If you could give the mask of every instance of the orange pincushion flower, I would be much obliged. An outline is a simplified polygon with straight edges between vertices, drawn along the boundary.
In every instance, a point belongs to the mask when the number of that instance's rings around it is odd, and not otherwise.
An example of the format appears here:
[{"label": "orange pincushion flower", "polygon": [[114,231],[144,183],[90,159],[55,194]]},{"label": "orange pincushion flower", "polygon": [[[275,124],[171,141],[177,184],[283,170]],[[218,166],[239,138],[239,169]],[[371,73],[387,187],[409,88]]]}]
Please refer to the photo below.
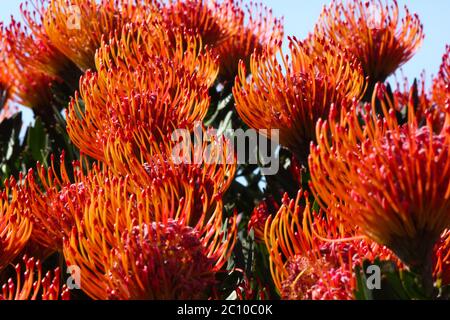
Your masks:
[{"label": "orange pincushion flower", "polygon": [[[424,126],[419,126],[413,109],[409,107],[408,122],[403,125],[398,125],[395,110],[399,108],[384,93],[385,87],[379,84],[373,98],[372,108],[369,104],[362,110],[356,104],[346,113],[342,113],[340,120],[332,111],[328,122],[319,121],[317,128],[319,138],[317,145],[311,147],[310,165],[312,180],[311,186],[322,207],[327,210],[336,210],[341,218],[348,224],[358,226],[362,232],[374,240],[391,248],[401,260],[423,276],[429,289],[431,278],[431,258],[433,246],[441,234],[450,224],[450,115],[447,108],[445,124],[442,129],[434,130],[431,115]],[[385,119],[376,115],[376,93]]]},{"label": "orange pincushion flower", "polygon": [[266,51],[261,55],[252,55],[250,64],[251,80],[247,82],[247,73],[244,63],[240,64],[239,76],[236,80],[236,84],[233,90],[237,111],[246,124],[255,129],[279,129],[279,135],[280,143],[295,153],[300,162],[306,163],[310,141],[315,141],[315,125],[317,120],[328,115],[330,108],[333,103],[340,105],[355,98],[357,99],[363,94],[364,86],[364,80],[360,66],[354,62],[350,56],[336,46],[324,45],[325,49],[321,55],[315,55],[310,48],[309,43],[303,43],[295,39],[290,39],[289,46],[292,59],[284,56],[281,48],[282,42],[278,42],[274,51],[280,55],[281,62],[277,60],[277,55],[273,55]]},{"label": "orange pincushion flower", "polygon": [[40,115],[47,115],[49,110],[52,110],[51,105],[54,100],[54,96],[51,89],[52,85],[57,85],[60,81],[56,78],[45,74],[34,69],[28,68],[22,64],[20,60],[15,59],[14,54],[15,49],[10,46],[11,41],[7,39],[7,35],[8,31],[0,24],[0,66],[6,69],[1,72],[9,76],[3,76],[2,79],[9,89],[9,95],[12,101],[24,106],[31,108]]},{"label": "orange pincushion flower", "polygon": [[200,53],[196,47],[196,40],[192,37],[186,38],[178,37],[172,49],[168,49],[171,42],[168,36],[158,27],[130,26],[120,36],[115,38],[108,44],[103,44],[96,57],[98,72],[86,74],[81,80],[80,93],[69,107],[67,130],[74,143],[86,154],[99,160],[104,160],[104,150],[106,141],[117,129],[125,127],[132,131],[137,131],[137,127],[153,135],[157,141],[162,141],[162,133],[171,132],[176,128],[192,127],[194,122],[203,120],[206,115],[209,103],[208,89],[218,72],[214,59],[207,53]]},{"label": "orange pincushion flower", "polygon": [[432,94],[433,92],[433,98],[434,102],[438,104],[439,106],[443,107],[450,103],[450,45],[446,45],[446,52],[443,57],[443,61],[439,71],[439,73],[435,80],[434,79]]},{"label": "orange pincushion flower", "polygon": [[266,224],[265,236],[266,244],[270,254],[270,266],[273,279],[282,299],[297,300],[349,300],[354,298],[353,294],[356,287],[356,279],[354,275],[354,267],[362,264],[364,260],[374,260],[378,258],[389,260],[393,257],[389,250],[373,242],[356,238],[347,240],[342,239],[356,234],[351,233],[332,215],[326,218],[321,214],[312,213],[307,194],[305,194],[306,205],[302,206],[299,202],[303,199],[303,195],[300,191],[296,200],[289,200],[286,195],[283,205],[274,218],[270,218]]},{"label": "orange pincushion flower", "polygon": [[[226,40],[217,47],[216,50],[220,57],[221,66],[219,75],[221,79],[232,82],[238,73],[239,61],[243,60],[247,69],[249,66],[251,53],[261,54],[264,48],[270,48],[283,38],[284,33],[283,20],[274,17],[271,10],[262,4],[251,3],[246,5],[244,9],[240,9],[240,17],[236,21],[236,26],[237,30],[236,34]],[[236,1],[237,7],[243,7],[242,1]]]},{"label": "orange pincushion flower", "polygon": [[53,45],[66,55],[70,59],[80,68],[84,71],[95,68],[95,51],[100,47],[103,37],[114,33],[115,30],[120,30],[126,23],[134,21],[140,18],[151,16],[157,14],[152,1],[114,0],[103,0],[99,1],[89,0],[71,0],[69,6],[67,0],[51,0],[44,14],[43,23],[45,30]]},{"label": "orange pincushion flower", "polygon": [[240,10],[232,0],[219,1],[215,0],[170,0],[162,8],[163,21],[165,22],[167,29],[177,28],[201,35],[203,45],[207,45],[211,47],[215,47],[237,33],[236,23],[240,18]]},{"label": "orange pincushion flower", "polygon": [[32,223],[22,215],[23,210],[22,205],[24,201],[22,192],[18,183],[15,179],[12,178],[5,181],[5,187],[0,196],[0,271],[12,261],[20,253],[27,243],[30,237],[32,230]]},{"label": "orange pincushion flower", "polygon": [[55,269],[53,273],[49,272],[42,278],[42,271],[41,262],[33,258],[28,258],[24,255],[23,260],[26,270],[22,275],[22,268],[20,264],[15,265],[16,277],[16,282],[11,279],[8,280],[7,284],[4,284],[0,293],[0,300],[34,300],[38,299],[45,300],[69,300],[70,296],[68,289],[64,286],[60,286],[61,272],[59,268]]},{"label": "orange pincushion flower", "polygon": [[77,87],[79,78],[81,72],[64,54],[54,47],[47,35],[42,24],[43,16],[45,10],[43,0],[34,0],[31,3],[34,8],[30,10],[28,1],[21,5],[20,10],[25,23],[18,22],[13,19],[10,25],[6,29],[6,39],[10,53],[9,53],[21,67],[21,69],[30,69],[37,73],[42,73],[50,77],[55,77],[66,82],[72,89]]},{"label": "orange pincushion flower", "polygon": [[47,169],[42,165],[38,163],[35,174],[34,170],[30,170],[26,181],[25,189],[27,198],[27,208],[23,211],[31,221],[33,221],[34,226],[31,238],[41,245],[55,251],[62,251],[63,239],[69,237],[75,224],[75,215],[82,215],[83,211],[83,204],[85,204],[89,195],[89,182],[96,179],[96,175],[99,170],[95,165],[86,175],[80,162],[74,162],[71,171],[74,177],[72,180],[69,175],[64,158],[64,154],[62,154],[58,165],[59,169],[56,169],[56,165],[52,156],[50,168]]},{"label": "orange pincushion flower", "polygon": [[100,71],[103,67],[108,70],[116,68],[127,69],[132,69],[137,66],[143,65],[156,56],[170,59],[177,63],[183,64],[188,71],[196,75],[205,85],[209,86],[213,85],[218,73],[218,65],[217,58],[211,50],[205,49],[200,36],[192,34],[184,29],[176,28],[169,29],[156,17],[151,16],[145,20],[129,23],[122,28],[118,30],[110,37],[109,41],[103,41],[96,54],[95,59],[96,69]]},{"label": "orange pincushion flower", "polygon": [[[139,126],[129,131],[125,128],[117,130],[116,135],[112,136],[106,145],[106,161],[115,173],[122,176],[130,176],[135,187],[146,187],[150,181],[160,181],[161,177],[173,177],[173,183],[177,184],[177,176],[199,185],[195,187],[196,199],[203,198],[209,202],[214,203],[214,195],[225,193],[233,180],[236,169],[236,157],[231,147],[230,141],[222,137],[218,137],[213,134],[209,135],[209,131],[202,127],[195,127],[193,132],[185,130],[178,141],[172,140],[172,132],[165,135],[162,143],[154,139],[143,126]],[[198,145],[191,142],[191,133],[195,142],[201,141]]]},{"label": "orange pincushion flower", "polygon": [[384,5],[382,0],[373,1],[353,0],[346,2],[339,0],[334,0],[329,6],[324,8],[315,30],[315,34],[331,39],[351,52],[361,63],[366,77],[369,77],[369,89],[373,88],[377,82],[382,82],[412,57],[421,45],[424,39],[423,28],[417,15],[412,15],[405,6],[405,14],[400,16],[397,1],[394,0],[392,5]]},{"label": "orange pincushion flower", "polygon": [[209,286],[214,283],[214,274],[222,268],[230,255],[234,244],[236,233],[235,217],[229,222],[231,226],[225,235],[221,200],[217,199],[215,212],[207,219],[205,210],[194,222],[191,217],[195,215],[192,197],[193,188],[181,201],[176,202],[170,183],[157,184],[149,188],[137,190],[134,194],[127,192],[129,181],[125,179],[105,180],[91,196],[91,200],[85,210],[83,219],[77,218],[77,228],[65,244],[64,253],[69,265],[80,265],[83,290],[93,299],[175,299],[193,297],[193,289],[202,290],[194,295],[203,298]]}]

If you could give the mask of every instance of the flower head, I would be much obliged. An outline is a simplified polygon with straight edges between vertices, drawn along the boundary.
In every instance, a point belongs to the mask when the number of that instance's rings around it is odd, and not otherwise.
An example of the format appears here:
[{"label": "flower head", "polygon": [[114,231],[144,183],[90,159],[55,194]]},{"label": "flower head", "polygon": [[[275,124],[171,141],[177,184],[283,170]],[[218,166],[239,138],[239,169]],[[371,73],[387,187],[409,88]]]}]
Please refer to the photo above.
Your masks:
[{"label": "flower head", "polygon": [[[82,162],[74,162],[69,171],[65,160],[64,152],[60,158],[59,163],[55,163],[53,155],[51,158],[51,166],[47,169],[38,162],[36,170],[30,169],[26,179],[26,183],[24,187],[27,201],[27,207],[23,213],[33,222],[34,227],[31,238],[42,246],[49,249],[61,252],[63,244],[63,239],[69,237],[75,224],[75,215],[81,216],[83,212],[83,205],[88,199],[88,188],[90,185],[87,181],[94,180],[99,170],[95,165],[86,175]],[[69,172],[74,176],[72,180],[69,176]]]},{"label": "flower head", "polygon": [[102,45],[96,56],[97,73],[88,72],[80,81],[80,95],[75,98],[69,107],[68,118],[68,133],[74,143],[86,154],[99,160],[104,160],[105,145],[108,138],[114,135],[117,129],[126,130],[131,135],[143,130],[154,137],[156,141],[161,142],[164,134],[179,128],[192,127],[194,122],[203,120],[209,106],[208,88],[218,71],[213,58],[207,53],[200,53],[196,47],[196,38],[177,37],[174,46],[166,33],[157,26],[129,25],[123,31],[121,35]]},{"label": "flower head", "polygon": [[352,57],[336,46],[324,45],[325,49],[320,56],[313,53],[308,43],[304,43],[291,38],[289,44],[291,58],[284,56],[281,48],[282,44],[278,42],[274,51],[281,56],[279,61],[277,56],[266,50],[262,55],[252,55],[250,64],[251,80],[247,82],[247,73],[244,63],[240,64],[239,76],[233,91],[236,102],[237,111],[246,124],[255,129],[279,129],[279,135],[280,143],[296,154],[297,158],[305,163],[309,150],[310,141],[315,141],[315,125],[317,120],[328,115],[330,108],[333,103],[340,105],[352,100],[361,96],[364,89],[364,79],[359,65],[353,61]]},{"label": "flower head", "polygon": [[[13,19],[5,31],[5,38],[10,56],[20,65],[20,69],[29,69],[38,74],[42,73],[50,77],[55,77],[66,82],[71,89],[76,88],[81,73],[74,63],[53,45],[46,33],[42,24],[45,11],[45,6],[42,0],[33,0],[20,5],[20,10],[23,18],[23,22],[19,22]],[[30,3],[33,8],[30,10]]]},{"label": "flower head", "polygon": [[278,42],[282,40],[284,34],[283,19],[278,19],[273,16],[272,10],[260,3],[251,3],[244,6],[241,0],[237,0],[235,5],[241,8],[238,12],[240,16],[235,20],[237,32],[217,46],[215,50],[220,55],[220,62],[221,66],[219,75],[222,80],[233,82],[235,77],[238,73],[239,61],[243,60],[246,67],[249,68],[250,58],[251,54],[261,54],[264,48],[270,48]]},{"label": "flower head", "polygon": [[361,265],[365,259],[373,261],[377,258],[388,260],[392,258],[391,252],[373,242],[356,237],[356,233],[342,225],[339,219],[331,215],[326,217],[321,213],[313,213],[306,193],[305,196],[306,205],[301,205],[304,193],[300,192],[295,200],[289,200],[286,195],[283,205],[274,218],[270,218],[266,224],[265,237],[266,244],[270,254],[271,273],[275,284],[282,298],[292,300],[346,300],[353,299],[353,294],[356,287],[356,279],[353,272],[355,266]]},{"label": "flower head", "polygon": [[123,246],[112,249],[111,267],[108,276],[109,281],[108,290],[110,299],[155,299],[159,300],[168,299],[207,299],[212,287],[216,282],[214,259],[208,256],[207,248],[203,245],[197,231],[191,227],[183,225],[176,221],[170,220],[165,224],[156,222],[149,224],[138,225],[123,234],[122,239]]},{"label": "flower head", "polygon": [[20,184],[14,179],[12,178],[5,181],[5,185],[4,189],[0,195],[0,271],[16,258],[28,242],[32,231],[32,224],[23,214],[23,203],[24,205],[23,192],[21,191]]},{"label": "flower head", "polygon": [[235,218],[229,220],[230,226],[226,234],[223,219],[221,198],[216,198],[216,208],[212,214],[207,217],[207,207],[199,215],[193,211],[193,189],[180,201],[176,200],[176,190],[169,182],[128,193],[129,181],[125,179],[105,180],[91,196],[91,200],[85,210],[82,219],[77,219],[77,227],[65,244],[64,251],[68,264],[80,266],[84,292],[93,298],[100,299],[114,298],[123,299],[176,299],[193,297],[193,289],[203,291],[195,292],[194,296],[205,297],[214,282],[214,274],[224,266],[233,248],[236,233]]},{"label": "flower head", "polygon": [[413,56],[424,40],[423,27],[417,15],[412,15],[405,6],[405,13],[400,15],[397,1],[394,0],[392,5],[385,5],[382,0],[371,1],[353,0],[344,3],[342,0],[333,0],[331,4],[324,8],[315,30],[315,34],[332,39],[335,43],[339,43],[357,57],[363,68],[366,77],[369,77],[369,89],[373,88],[377,82],[382,82]]},{"label": "flower head", "polygon": [[63,53],[81,69],[84,71],[95,68],[95,52],[100,47],[103,37],[107,37],[116,30],[121,30],[122,27],[129,22],[135,21],[141,18],[143,19],[156,14],[156,12],[153,1],[107,0],[96,1],[90,0],[72,0],[70,5],[64,0],[51,0],[43,15],[43,25],[46,33],[54,46]]},{"label": "flower head", "polygon": [[[46,74],[33,68],[29,68],[27,64],[23,64],[21,60],[16,58],[17,47],[21,40],[12,39],[8,34],[12,32],[2,25],[0,25],[0,65],[2,69],[2,78],[3,86],[8,88],[8,96],[16,103],[33,109],[37,114],[46,116],[52,110],[51,106],[54,101],[54,95],[52,91],[52,86],[56,86],[62,82],[57,78]],[[22,38],[27,36],[21,34]]]},{"label": "flower head", "polygon": [[162,8],[163,19],[168,29],[176,28],[188,31],[192,33],[200,35],[203,45],[214,47],[228,39],[237,33],[236,24],[236,20],[240,19],[240,10],[232,0],[219,1],[215,0],[210,1],[202,0],[169,0]]},{"label": "flower head", "polygon": [[[408,122],[402,125],[397,124],[394,101],[384,95],[384,85],[378,85],[372,106],[368,105],[361,109],[357,104],[341,115],[340,120],[333,111],[329,118],[329,122],[319,121],[317,127],[319,139],[316,146],[311,147],[310,165],[312,180],[311,186],[323,209],[340,212],[339,216],[348,224],[358,226],[363,233],[374,240],[391,248],[405,264],[431,278],[431,258],[433,246],[450,223],[450,126],[450,115],[447,110],[444,128],[434,129],[430,114],[424,126],[419,126],[413,108],[408,108]],[[385,118],[378,116],[375,110],[379,104]]]}]

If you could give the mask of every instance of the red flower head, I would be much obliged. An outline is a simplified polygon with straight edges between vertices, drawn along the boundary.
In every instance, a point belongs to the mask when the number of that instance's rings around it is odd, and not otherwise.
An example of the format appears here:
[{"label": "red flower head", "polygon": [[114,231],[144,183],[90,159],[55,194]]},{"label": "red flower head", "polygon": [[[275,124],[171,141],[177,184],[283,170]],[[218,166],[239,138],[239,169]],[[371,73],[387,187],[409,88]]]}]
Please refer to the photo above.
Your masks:
[{"label": "red flower head", "polygon": [[69,292],[65,285],[61,287],[61,272],[59,268],[55,269],[53,272],[49,272],[42,278],[42,271],[41,262],[32,258],[28,259],[25,255],[23,258],[23,262],[26,268],[24,273],[22,273],[22,266],[18,263],[15,268],[16,274],[15,283],[13,279],[9,279],[7,283],[2,286],[2,290],[0,293],[0,300],[60,300],[58,299],[69,300],[70,296]]},{"label": "red flower head", "polygon": [[193,210],[193,190],[177,203],[176,198],[176,190],[169,181],[129,193],[129,179],[119,179],[105,180],[91,196],[91,200],[86,208],[82,219],[77,219],[77,228],[65,244],[64,253],[69,265],[78,265],[81,269],[81,279],[85,293],[95,299],[168,299],[207,298],[211,293],[211,287],[215,282],[215,274],[222,269],[228,258],[235,242],[236,230],[235,217],[230,220],[227,232],[223,222],[221,198],[216,198],[216,210],[207,218],[205,209],[199,216]]},{"label": "red flower head", "polygon": [[[86,170],[87,165],[82,166],[82,162],[74,162],[69,171],[62,153],[59,163],[55,163],[53,155],[51,161],[51,166],[47,169],[42,165],[38,163],[36,170],[36,175],[34,170],[30,170],[27,178],[25,187],[27,199],[25,213],[30,220],[33,221],[34,226],[31,238],[39,244],[49,249],[56,251],[62,251],[63,239],[69,237],[75,224],[75,215],[81,216],[83,212],[83,205],[88,201],[90,181],[95,180],[99,170],[95,165],[87,174],[83,172]],[[69,172],[73,174],[73,180],[69,176]]]},{"label": "red flower head", "polygon": [[[264,48],[276,47],[276,43],[282,40],[284,34],[283,19],[278,19],[273,16],[272,11],[262,4],[252,3],[245,5],[245,9],[238,9],[239,17],[236,21],[236,33],[216,47],[216,51],[220,57],[220,62],[221,66],[219,75],[222,80],[233,82],[235,77],[238,73],[239,61],[243,60],[246,67],[249,68],[251,54],[261,54]],[[237,0],[235,5],[240,8],[244,6],[241,0]]]},{"label": "red flower head", "polygon": [[384,5],[382,0],[371,1],[353,0],[346,2],[339,0],[333,0],[329,6],[324,8],[315,30],[315,34],[331,39],[351,52],[361,63],[366,77],[369,77],[369,89],[373,89],[377,82],[382,82],[413,56],[424,40],[423,28],[417,15],[411,15],[406,6],[404,14],[400,15],[397,1],[394,0],[392,5]]},{"label": "red flower head", "polygon": [[[105,145],[108,138],[113,135],[117,129],[127,130],[132,136],[138,127],[153,136],[155,140],[161,142],[163,133],[171,132],[176,128],[193,127],[194,122],[203,120],[209,106],[208,89],[218,72],[215,62],[208,53],[199,53],[195,38],[177,37],[174,46],[170,45],[171,41],[165,31],[156,26],[136,25],[129,25],[122,33],[108,44],[104,43],[96,55],[97,73],[87,73],[81,80],[80,94],[70,105],[68,115],[68,133],[74,143],[86,154],[99,160],[104,160]],[[108,57],[115,57],[114,61]]]},{"label": "red flower head", "polygon": [[275,217],[268,220],[265,232],[266,244],[270,254],[270,266],[274,282],[282,298],[292,300],[348,300],[354,298],[353,294],[356,287],[356,278],[354,274],[354,267],[362,264],[364,260],[374,260],[378,258],[389,260],[393,258],[391,252],[373,242],[356,237],[353,229],[349,232],[336,218],[331,215],[326,218],[320,213],[312,213],[307,194],[305,195],[306,205],[302,207],[303,195],[299,192],[297,199],[286,202],[280,209]]},{"label": "red flower head", "polygon": [[13,261],[26,245],[30,237],[32,230],[32,224],[23,214],[23,193],[18,182],[12,178],[5,181],[5,185],[4,189],[0,195],[0,271]]},{"label": "red flower head", "polygon": [[255,208],[251,216],[250,220],[248,224],[248,231],[254,231],[254,237],[256,241],[260,242],[264,242],[264,232],[266,223],[270,216],[269,208],[266,201],[263,201]]},{"label": "red flower head", "polygon": [[14,59],[21,69],[32,70],[31,72],[38,74],[43,74],[49,77],[54,77],[60,80],[64,80],[71,89],[78,87],[78,82],[81,72],[66,56],[53,45],[46,33],[42,24],[45,11],[45,6],[42,0],[32,0],[31,3],[33,9],[29,9],[30,2],[25,2],[20,8],[24,22],[19,22],[13,19],[10,25],[6,28],[5,33],[7,43],[10,56]]},{"label": "red flower head", "polygon": [[54,46],[63,53],[79,67],[84,71],[95,68],[95,52],[100,47],[103,37],[107,37],[116,30],[121,30],[127,23],[156,15],[156,8],[153,1],[113,0],[103,0],[99,1],[91,0],[70,0],[70,6],[67,0],[51,0],[43,15],[43,23],[46,33]]},{"label": "red flower head", "polygon": [[237,33],[236,23],[241,17],[241,11],[232,0],[219,1],[215,0],[169,0],[162,8],[163,21],[165,22],[167,29],[176,28],[200,35],[203,45],[213,47],[217,46]]},{"label": "red flower head", "polygon": [[311,51],[310,43],[304,43],[292,38],[289,43],[291,58],[283,55],[280,41],[274,50],[280,56],[281,62],[276,55],[271,55],[272,49],[264,51],[263,55],[252,55],[250,65],[252,77],[248,82],[245,64],[241,61],[239,74],[233,91],[236,102],[237,111],[246,124],[255,129],[279,129],[279,135],[280,143],[295,153],[300,162],[306,163],[310,142],[316,140],[315,131],[315,125],[317,120],[328,115],[330,108],[333,103],[340,105],[355,98],[361,97],[364,89],[364,79],[359,65],[353,62],[352,57],[337,47],[325,44],[325,49],[320,56]]},{"label": "red flower head", "polygon": [[16,48],[14,47],[16,44],[15,40],[8,36],[9,30],[0,25],[0,66],[3,74],[8,76],[3,76],[2,79],[8,89],[11,100],[19,104],[33,109],[38,114],[42,116],[47,116],[49,112],[53,112],[51,107],[54,100],[54,96],[51,87],[60,84],[59,79],[45,74],[37,70],[22,64],[21,59],[16,59],[15,54]]},{"label": "red flower head", "polygon": [[[400,259],[417,272],[424,276],[428,290],[431,280],[431,258],[433,246],[450,223],[450,114],[447,109],[445,123],[442,129],[434,130],[431,115],[422,127],[418,125],[413,108],[409,108],[408,121],[403,125],[398,125],[395,111],[399,108],[391,100],[384,95],[384,86],[380,85],[376,91],[378,98],[374,95],[372,106],[368,105],[362,109],[356,104],[338,118],[332,111],[328,122],[319,121],[317,128],[319,138],[316,146],[311,147],[310,165],[312,179],[311,188],[325,210],[336,210],[345,222],[359,227],[362,233],[393,250]],[[380,105],[385,118],[377,117],[376,104]]]}]

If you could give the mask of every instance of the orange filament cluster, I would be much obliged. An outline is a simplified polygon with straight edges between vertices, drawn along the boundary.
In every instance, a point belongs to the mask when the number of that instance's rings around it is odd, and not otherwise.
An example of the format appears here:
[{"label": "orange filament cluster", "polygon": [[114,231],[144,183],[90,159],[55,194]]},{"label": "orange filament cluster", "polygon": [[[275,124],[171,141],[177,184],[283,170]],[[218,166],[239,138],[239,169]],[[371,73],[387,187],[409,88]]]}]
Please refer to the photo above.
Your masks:
[{"label": "orange filament cluster", "polygon": [[25,255],[22,259],[25,266],[25,272],[22,273],[22,267],[20,263],[15,266],[16,276],[15,282],[11,278],[2,286],[2,290],[0,292],[0,300],[60,300],[58,299],[69,300],[70,294],[66,286],[61,286],[60,280],[61,276],[61,272],[59,268],[55,269],[54,272],[48,272],[43,278],[41,262],[33,258],[28,259]]},{"label": "orange filament cluster", "polygon": [[[205,205],[203,212],[194,212],[193,190],[177,201],[176,188],[169,190],[170,184],[155,185],[129,193],[129,178],[115,178],[98,185],[98,189],[92,193],[82,219],[76,218],[76,227],[64,246],[64,252],[68,265],[78,265],[81,269],[81,282],[84,283],[83,290],[94,299],[118,298],[123,299],[143,299],[147,298],[166,299],[176,299],[192,297],[192,290],[207,287],[214,282],[214,274],[220,270],[226,262],[234,245],[236,233],[235,217],[228,220],[227,228],[224,224],[221,199],[217,198],[215,211],[209,216]],[[195,264],[189,262],[198,257]],[[207,291],[197,293],[203,296]],[[199,215],[196,219],[192,219],[193,215]]]},{"label": "orange filament cluster", "polygon": [[27,207],[24,211],[28,218],[33,222],[34,228],[31,237],[32,240],[44,247],[56,251],[62,251],[63,239],[69,236],[75,223],[75,215],[81,216],[83,211],[83,204],[87,202],[89,185],[87,181],[95,180],[95,175],[99,170],[95,165],[88,174],[84,173],[85,168],[78,162],[73,163],[71,170],[72,179],[67,171],[64,154],[62,154],[59,163],[55,163],[53,156],[51,162],[51,166],[47,169],[42,165],[38,163],[36,171],[30,170],[27,176],[24,188],[26,196],[26,203]]},{"label": "orange filament cluster", "polygon": [[235,77],[238,73],[239,61],[243,60],[246,67],[249,68],[250,58],[252,53],[260,54],[265,48],[270,49],[275,44],[283,39],[284,32],[283,19],[278,19],[273,16],[272,10],[260,3],[251,3],[244,6],[241,0],[238,0],[235,5],[239,7],[239,19],[236,19],[236,26],[237,32],[218,46],[215,47],[220,57],[220,78],[226,81],[233,82]]},{"label": "orange filament cluster", "polygon": [[19,22],[13,19],[10,25],[6,29],[6,37],[10,53],[23,69],[30,69],[37,73],[42,73],[48,76],[57,78],[63,80],[72,85],[76,85],[80,72],[70,59],[65,56],[62,52],[55,48],[46,33],[42,24],[45,11],[45,6],[43,0],[32,0],[21,5],[20,11],[24,22]]},{"label": "orange filament cluster", "polygon": [[1,25],[0,26],[0,65],[2,69],[2,78],[3,86],[7,88],[9,97],[15,102],[19,104],[33,109],[37,111],[44,111],[50,109],[50,105],[53,100],[53,94],[50,87],[59,81],[55,78],[34,69],[27,68],[27,66],[22,64],[20,60],[15,59],[15,54],[16,48],[11,46],[11,44],[16,45],[16,40],[9,35],[10,32]]},{"label": "orange filament cluster", "polygon": [[169,0],[166,4],[162,6],[162,13],[163,19],[168,29],[177,28],[189,31],[200,35],[204,45],[214,47],[236,35],[238,31],[236,27],[236,20],[239,20],[241,11],[236,5],[234,0],[217,1],[217,0],[208,1],[204,0]]},{"label": "orange filament cluster", "polygon": [[[351,107],[339,117],[335,111],[331,113],[328,121],[319,121],[317,126],[318,142],[311,147],[311,156],[309,161],[312,179],[311,186],[317,199],[324,210],[339,212],[339,216],[348,224],[358,226],[364,234],[378,242],[388,246],[409,266],[431,275],[431,270],[423,271],[423,267],[430,269],[432,249],[441,234],[450,225],[450,159],[450,114],[446,111],[444,127],[437,132],[433,130],[432,117],[428,115],[426,123],[420,126],[412,108],[408,109],[408,121],[403,125],[398,125],[395,110],[399,108],[385,94],[385,87],[379,84],[374,95],[372,104],[361,108],[357,104]],[[378,104],[381,108],[384,118],[377,115],[375,110]]]},{"label": "orange filament cluster", "polygon": [[[179,184],[181,176],[194,188],[196,202],[202,197],[208,203],[214,204],[216,195],[222,195],[229,187],[234,177],[236,169],[236,157],[228,141],[222,137],[208,136],[208,131],[202,127],[195,127],[194,132],[194,141],[191,140],[191,132],[186,130],[179,140],[172,140],[171,134],[166,135],[164,144],[154,140],[145,130],[136,130],[134,138],[131,142],[120,131],[107,145],[106,161],[115,173],[119,175],[132,177],[132,182],[137,186],[145,186],[152,182],[156,182],[163,185],[168,183],[177,185],[181,198],[184,193],[180,190],[186,190],[185,186]],[[132,147],[139,146],[138,150]],[[190,185],[187,190],[191,189]]]},{"label": "orange filament cluster", "polygon": [[[374,260],[378,258],[389,260],[394,258],[389,250],[373,242],[361,238],[353,231],[349,231],[339,220],[332,216],[325,217],[322,213],[313,212],[306,193],[300,192],[295,200],[289,200],[285,195],[284,203],[274,218],[270,217],[266,224],[265,235],[266,244],[270,254],[270,268],[274,282],[282,298],[293,300],[347,300],[352,299],[356,284],[356,279],[353,271],[355,266],[362,265],[364,260]],[[305,201],[304,206],[300,203]]]},{"label": "orange filament cluster", "polygon": [[177,36],[174,44],[166,33],[157,26],[150,27],[143,25],[130,25],[109,43],[103,43],[96,57],[97,73],[88,73],[81,79],[80,93],[70,105],[68,115],[68,132],[74,143],[86,154],[98,160],[104,160],[105,145],[108,139],[116,134],[118,130],[126,131],[129,139],[143,131],[151,135],[156,141],[161,142],[163,133],[171,132],[178,128],[192,128],[195,121],[202,121],[206,114],[209,104],[208,88],[217,74],[217,67],[214,60],[209,53],[198,52],[197,43],[194,37],[185,38]]},{"label": "orange filament cluster", "polygon": [[252,55],[250,64],[251,78],[248,82],[245,64],[241,62],[238,77],[233,91],[236,102],[237,111],[246,124],[255,129],[278,129],[280,143],[296,154],[297,158],[305,163],[309,150],[309,143],[316,140],[315,131],[315,123],[319,118],[327,117],[332,104],[340,105],[361,97],[364,90],[364,80],[360,66],[352,60],[351,56],[334,46],[324,43],[325,49],[321,55],[315,55],[312,51],[309,44],[301,42],[294,38],[289,40],[290,58],[284,55],[281,48],[282,43],[278,42],[274,50],[277,54],[265,51],[260,55]]},{"label": "orange filament cluster", "polygon": [[21,190],[20,183],[13,178],[5,181],[5,186],[0,195],[0,271],[8,265],[22,251],[30,237],[32,230],[32,224],[23,214],[23,191]]},{"label": "orange filament cluster", "polygon": [[365,75],[369,80],[369,88],[373,88],[377,82],[382,82],[412,57],[421,45],[424,39],[423,28],[417,15],[410,13],[405,6],[405,12],[401,14],[396,0],[390,5],[381,0],[370,1],[354,0],[346,2],[339,0],[333,0],[331,4],[324,8],[315,29],[315,35],[328,38],[341,45],[355,55],[362,65]]},{"label": "orange filament cluster", "polygon": [[43,25],[46,33],[54,46],[63,53],[79,67],[84,71],[95,68],[95,52],[100,46],[104,37],[108,37],[116,31],[114,30],[119,30],[129,22],[138,20],[156,14],[156,12],[153,1],[113,0],[103,0],[99,1],[87,0],[74,0],[68,5],[66,0],[51,0],[43,16]]}]

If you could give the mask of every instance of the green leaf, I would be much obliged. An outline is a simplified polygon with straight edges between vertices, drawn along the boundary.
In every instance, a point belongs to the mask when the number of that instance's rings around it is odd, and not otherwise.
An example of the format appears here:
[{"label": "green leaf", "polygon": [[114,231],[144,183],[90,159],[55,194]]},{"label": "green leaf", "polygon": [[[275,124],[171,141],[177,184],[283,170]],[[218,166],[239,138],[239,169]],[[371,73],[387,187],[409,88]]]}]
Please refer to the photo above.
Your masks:
[{"label": "green leaf", "polygon": [[44,128],[42,121],[38,117],[35,122],[34,126],[30,127],[28,131],[27,140],[27,146],[29,150],[34,161],[38,161],[45,164],[47,158],[49,154],[49,137]]}]

